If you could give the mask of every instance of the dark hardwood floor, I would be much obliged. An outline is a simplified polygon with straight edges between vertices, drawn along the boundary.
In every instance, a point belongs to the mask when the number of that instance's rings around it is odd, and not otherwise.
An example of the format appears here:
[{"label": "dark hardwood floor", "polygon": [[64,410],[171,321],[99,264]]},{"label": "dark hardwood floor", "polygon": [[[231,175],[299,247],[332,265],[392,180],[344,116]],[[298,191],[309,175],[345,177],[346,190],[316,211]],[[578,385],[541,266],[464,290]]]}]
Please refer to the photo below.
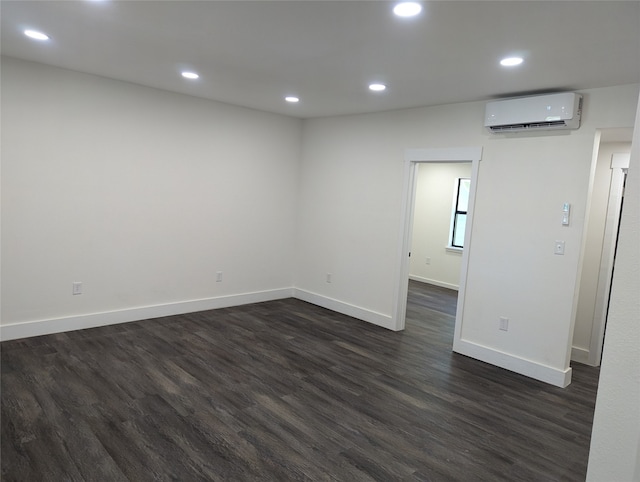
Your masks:
[{"label": "dark hardwood floor", "polygon": [[599,369],[575,365],[572,384],[566,389],[556,388],[451,352],[456,292],[411,281],[406,331],[396,333],[293,299],[164,318],[2,343],[1,471],[3,481],[145,481],[150,480],[211,481],[371,481],[582,481],[585,476]]}]

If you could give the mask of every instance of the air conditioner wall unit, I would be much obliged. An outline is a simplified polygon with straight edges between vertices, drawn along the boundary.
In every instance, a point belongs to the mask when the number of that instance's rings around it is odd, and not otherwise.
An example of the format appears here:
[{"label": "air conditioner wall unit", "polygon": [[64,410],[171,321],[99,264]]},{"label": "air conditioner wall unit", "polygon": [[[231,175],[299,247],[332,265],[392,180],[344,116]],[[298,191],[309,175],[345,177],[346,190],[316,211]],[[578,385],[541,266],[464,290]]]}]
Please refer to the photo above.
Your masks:
[{"label": "air conditioner wall unit", "polygon": [[539,130],[578,129],[580,125],[582,106],[582,95],[574,93],[557,93],[553,94],[493,101],[486,104],[485,115],[485,127],[493,133],[503,133]]}]

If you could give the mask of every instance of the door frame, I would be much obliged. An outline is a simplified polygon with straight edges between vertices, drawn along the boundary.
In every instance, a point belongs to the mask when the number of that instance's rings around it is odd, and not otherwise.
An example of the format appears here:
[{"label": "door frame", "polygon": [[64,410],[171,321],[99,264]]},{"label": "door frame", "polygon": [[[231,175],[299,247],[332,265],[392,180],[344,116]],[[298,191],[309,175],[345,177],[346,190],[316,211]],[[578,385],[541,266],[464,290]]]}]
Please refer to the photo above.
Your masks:
[{"label": "door frame", "polygon": [[436,148],[406,149],[404,159],[400,233],[398,238],[397,257],[394,289],[393,310],[394,330],[399,331],[405,329],[405,322],[408,290],[409,268],[409,253],[413,228],[413,219],[417,179],[416,172],[418,163],[472,162],[469,200],[465,236],[465,247],[462,255],[454,338],[454,346],[461,334],[463,309],[470,249],[479,166],[482,154],[482,147],[460,147],[458,148]]},{"label": "door frame", "polygon": [[599,271],[595,305],[588,359],[588,364],[594,366],[600,366],[608,310],[614,264],[614,258],[618,235],[624,185],[625,173],[629,166],[630,158],[630,153],[613,153],[611,160],[611,178],[605,225]]}]

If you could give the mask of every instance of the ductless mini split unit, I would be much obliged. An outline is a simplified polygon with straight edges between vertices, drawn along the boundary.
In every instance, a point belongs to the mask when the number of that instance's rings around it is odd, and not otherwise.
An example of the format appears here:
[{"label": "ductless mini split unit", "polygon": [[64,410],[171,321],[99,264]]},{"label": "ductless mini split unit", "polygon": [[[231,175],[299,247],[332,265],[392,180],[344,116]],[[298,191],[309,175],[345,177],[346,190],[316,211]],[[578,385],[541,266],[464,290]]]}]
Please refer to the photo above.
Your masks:
[{"label": "ductless mini split unit", "polygon": [[544,130],[579,129],[582,107],[582,95],[574,93],[557,93],[553,94],[493,101],[486,104],[485,115],[485,126],[491,133],[505,133]]}]

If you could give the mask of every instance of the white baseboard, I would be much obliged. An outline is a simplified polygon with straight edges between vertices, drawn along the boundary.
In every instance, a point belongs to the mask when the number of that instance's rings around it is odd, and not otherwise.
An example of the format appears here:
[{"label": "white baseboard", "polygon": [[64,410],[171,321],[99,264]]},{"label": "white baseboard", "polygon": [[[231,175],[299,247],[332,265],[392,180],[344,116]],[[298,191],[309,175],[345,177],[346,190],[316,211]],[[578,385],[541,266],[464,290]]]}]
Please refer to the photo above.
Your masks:
[{"label": "white baseboard", "polygon": [[293,288],[278,289],[179,302],[106,312],[57,318],[10,324],[0,326],[0,340],[4,341],[76,330],[141,320],[208,310],[293,297]]},{"label": "white baseboard", "polygon": [[480,345],[464,340],[454,340],[453,351],[496,366],[563,388],[569,385],[571,381],[572,368],[561,370],[505,353]]},{"label": "white baseboard", "polygon": [[416,281],[433,285],[454,290],[459,291],[459,285],[449,283],[417,276],[413,275],[409,275],[409,279]]},{"label": "white baseboard", "polygon": [[[390,330],[396,329],[391,316],[387,315],[311,292],[295,288],[282,288],[278,289],[210,298],[106,312],[57,318],[10,324],[0,326],[0,341],[4,341],[76,330],[208,310],[294,297],[321,307],[365,321]],[[453,351],[523,375],[560,387],[566,387],[571,381],[571,368],[560,370],[464,340],[454,340]],[[573,353],[583,358],[588,351],[574,348],[572,355],[573,360],[582,362]]]},{"label": "white baseboard", "polygon": [[576,362],[589,365],[589,350],[587,349],[577,347],[573,346],[571,350],[571,360]]},{"label": "white baseboard", "polygon": [[390,315],[386,315],[363,308],[308,291],[294,288],[294,297],[318,306],[359,319],[391,330],[396,330],[395,325]]}]

